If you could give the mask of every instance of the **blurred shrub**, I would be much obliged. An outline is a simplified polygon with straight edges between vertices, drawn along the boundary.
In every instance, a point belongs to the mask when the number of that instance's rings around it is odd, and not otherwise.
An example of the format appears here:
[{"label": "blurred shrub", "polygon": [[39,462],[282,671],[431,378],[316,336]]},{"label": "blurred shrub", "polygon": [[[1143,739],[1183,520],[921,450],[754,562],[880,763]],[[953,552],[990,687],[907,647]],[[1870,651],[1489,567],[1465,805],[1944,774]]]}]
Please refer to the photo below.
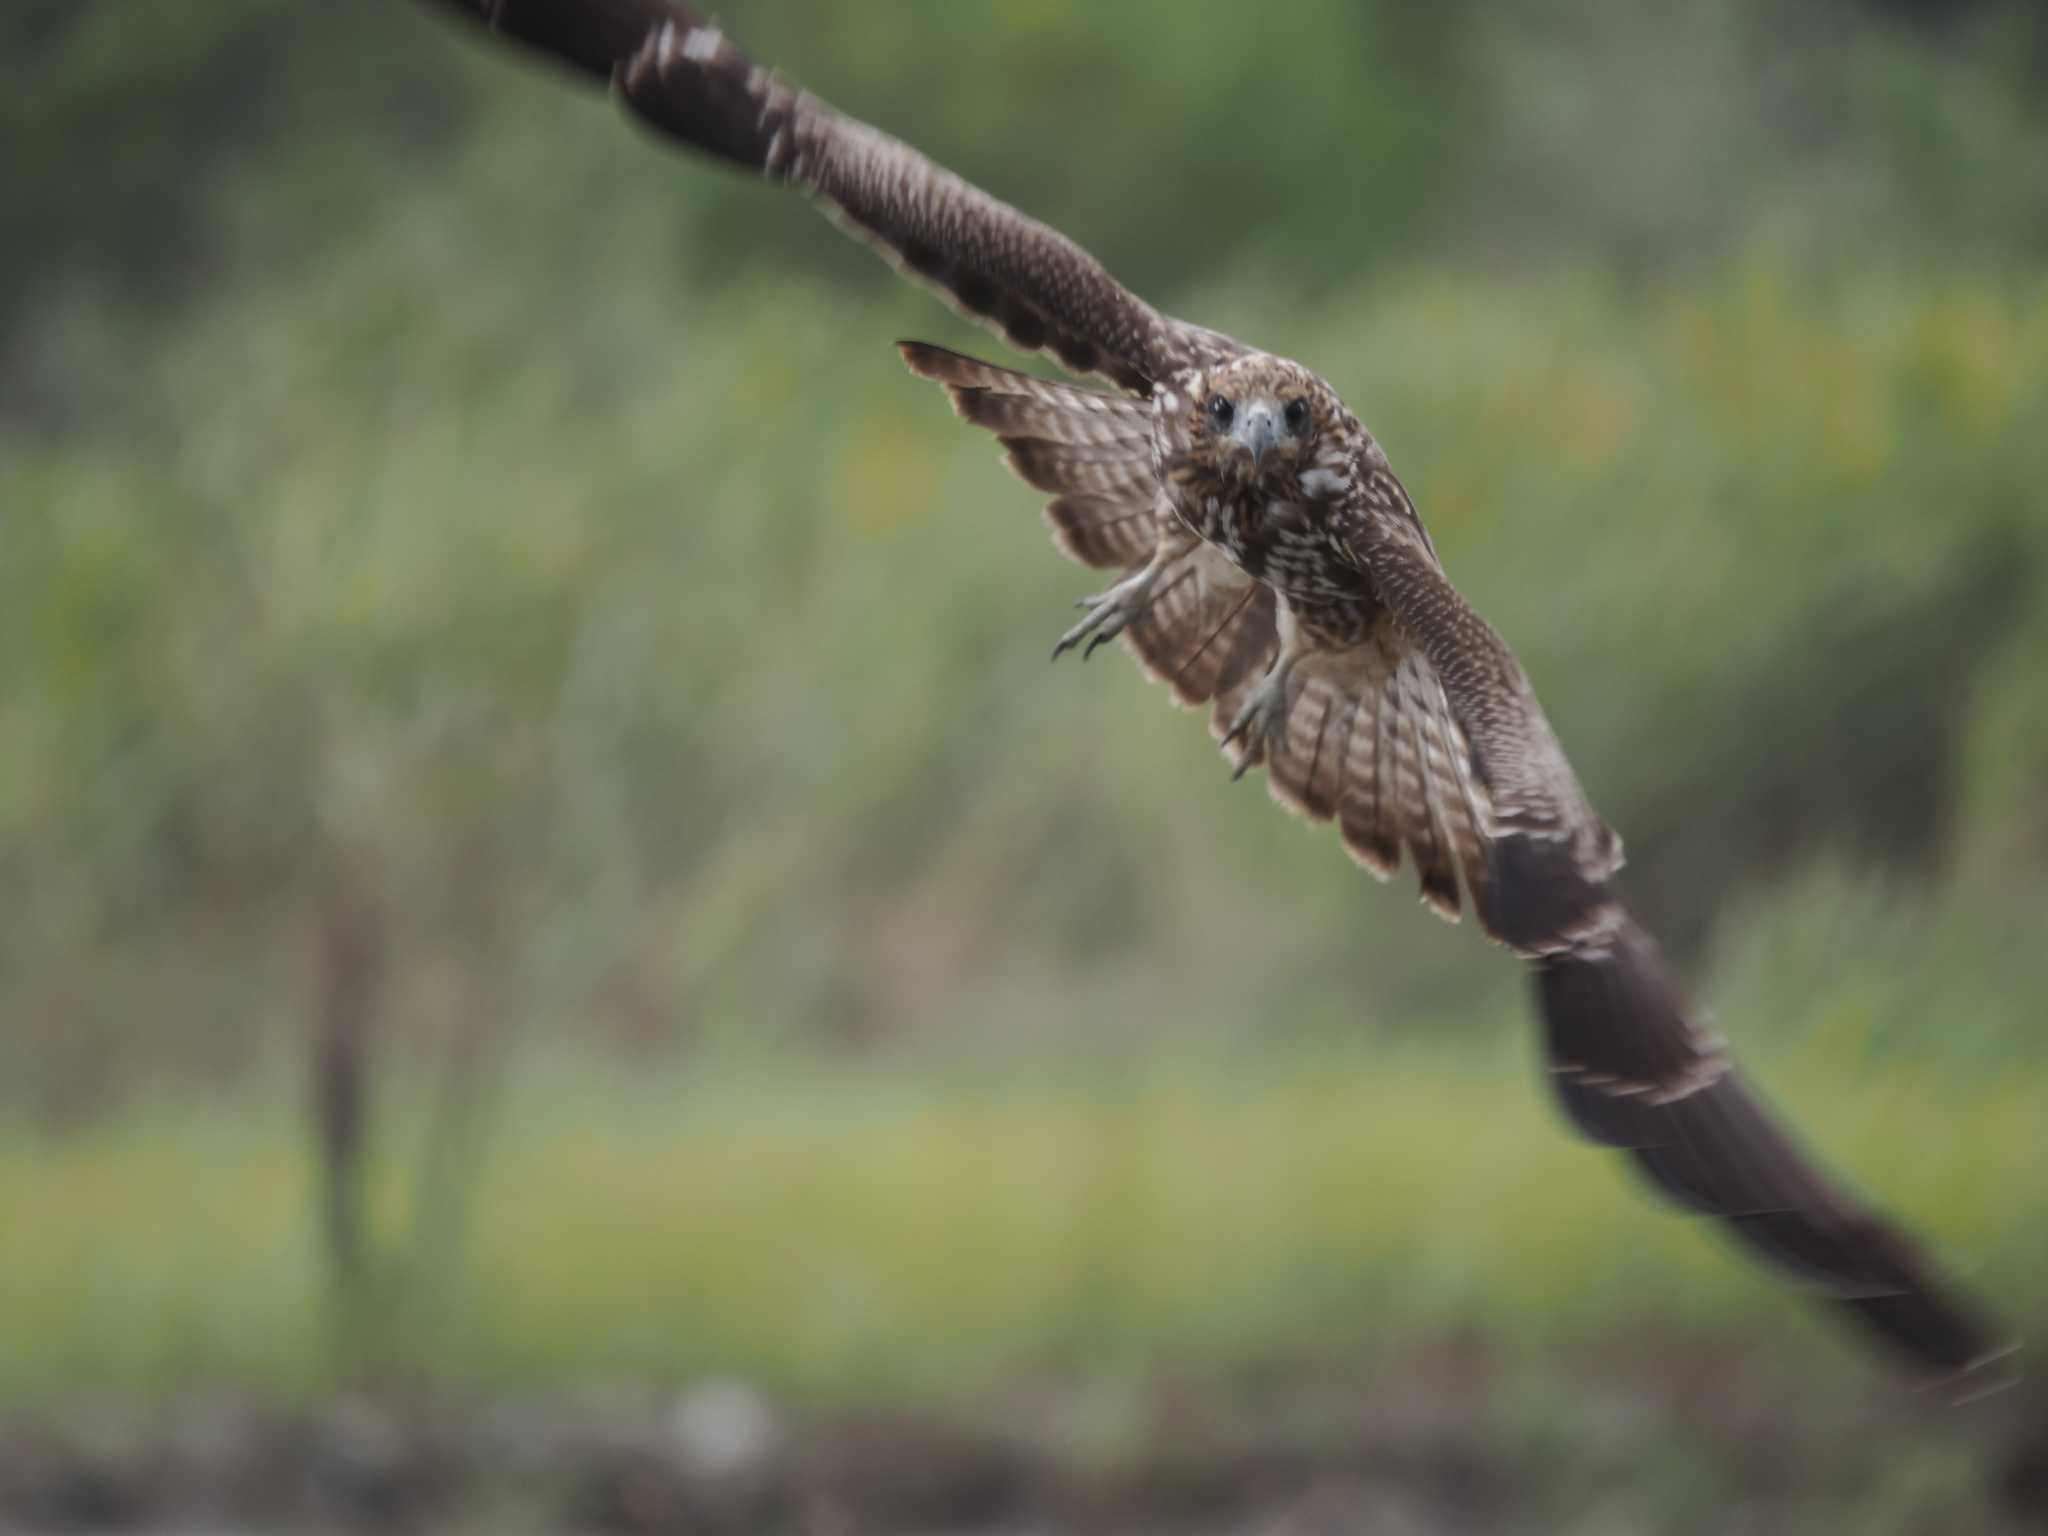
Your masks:
[{"label": "blurred shrub", "polygon": [[[166,1065],[228,1072],[288,1048],[319,1001],[324,918],[342,903],[373,931],[401,1044],[462,1054],[477,1027],[575,1033],[618,1049],[914,1046],[932,1054],[1121,1053],[1170,1033],[1474,1028],[1499,1016],[1513,970],[1406,909],[1223,773],[1202,736],[1119,665],[1047,671],[1042,650],[1085,578],[1043,547],[1033,503],[883,347],[908,332],[991,350],[789,204],[633,144],[599,99],[574,97],[404,7],[312,13],[245,0],[168,33],[117,7],[29,7],[13,20],[14,148],[33,169],[10,213],[48,237],[8,241],[0,543],[0,880],[19,912],[0,932],[0,1084],[53,1113],[86,1108]],[[2048,320],[2045,113],[2026,96],[2039,24],[1996,10],[1934,47],[1848,12],[1734,8],[1662,28],[1591,2],[1544,23],[1471,7],[1341,7],[1190,17],[1178,8],[757,6],[735,20],[762,54],[1062,224],[1175,308],[1303,356],[1333,377],[1389,446],[1458,580],[1522,651],[1595,797],[1629,836],[1644,904],[1681,941],[1720,936],[1735,968],[1776,912],[1767,882],[1836,859],[1897,899],[1942,979],[1972,984],[1978,1030],[2018,1039],[2040,963],[2017,920],[2048,859],[2042,690]]]}]

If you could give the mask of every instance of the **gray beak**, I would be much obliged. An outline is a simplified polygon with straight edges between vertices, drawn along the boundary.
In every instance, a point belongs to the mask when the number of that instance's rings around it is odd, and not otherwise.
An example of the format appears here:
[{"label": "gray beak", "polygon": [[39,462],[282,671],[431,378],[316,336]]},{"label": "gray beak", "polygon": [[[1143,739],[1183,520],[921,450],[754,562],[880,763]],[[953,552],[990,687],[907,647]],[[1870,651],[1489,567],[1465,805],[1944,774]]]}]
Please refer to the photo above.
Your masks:
[{"label": "gray beak", "polygon": [[1249,452],[1255,473],[1262,462],[1264,455],[1281,436],[1281,424],[1277,413],[1265,402],[1248,403],[1229,434],[1233,443]]}]

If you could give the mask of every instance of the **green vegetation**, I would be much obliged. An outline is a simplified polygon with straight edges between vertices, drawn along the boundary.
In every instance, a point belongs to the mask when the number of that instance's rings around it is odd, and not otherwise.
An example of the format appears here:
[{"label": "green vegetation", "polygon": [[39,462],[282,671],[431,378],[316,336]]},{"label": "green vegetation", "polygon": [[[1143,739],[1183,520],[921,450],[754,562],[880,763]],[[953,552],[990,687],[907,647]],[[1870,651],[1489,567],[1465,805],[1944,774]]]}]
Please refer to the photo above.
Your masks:
[{"label": "green vegetation", "polygon": [[[898,334],[999,351],[782,201],[639,144],[606,111],[400,7],[304,9],[245,0],[134,35],[95,7],[18,26],[18,142],[37,169],[7,212],[52,234],[6,242],[0,418],[0,890],[0,1398],[226,1378],[318,1391],[368,1360],[466,1384],[736,1368],[809,1392],[947,1391],[1043,1365],[1217,1369],[1476,1330],[1522,1348],[1601,1336],[1822,1338],[1760,1282],[1567,1139],[1530,1085],[1515,969],[1229,779],[1202,732],[1114,658],[1048,669],[1043,654],[1088,580],[1046,549],[1029,493],[888,352]],[[1175,7],[846,8],[760,2],[728,18],[768,57],[1072,230],[1162,304],[1307,359],[1336,382],[1388,446],[1456,579],[1520,650],[1595,799],[1630,840],[1633,893],[1734,1039],[1842,1166],[1927,1228],[2017,1316],[2045,1323],[2041,892],[2048,872],[2048,138],[2038,21],[1995,13],[1940,43],[1823,8],[1718,7],[1674,48],[1621,5],[1580,5],[1552,36],[1472,7],[1326,6],[1276,27],[1253,11],[1190,27]],[[296,1063],[341,996],[381,1068],[368,1223],[386,1316],[338,1350],[323,1289]],[[70,155],[135,143],[110,185]]]},{"label": "green vegetation", "polygon": [[[1694,1224],[1655,1219],[1646,1194],[1571,1141],[1532,1092],[1524,1062],[1407,1048],[1274,1061],[1254,1072],[1182,1056],[1104,1078],[912,1080],[895,1073],[651,1083],[563,1068],[516,1098],[487,1179],[455,1209],[425,1205],[398,1146],[375,1178],[376,1225],[400,1303],[383,1359],[406,1379],[497,1388],[578,1377],[738,1372],[800,1396],[977,1394],[1021,1370],[1225,1373],[1255,1361],[1372,1362],[1444,1333],[1560,1364],[1570,1351],[1768,1332],[1786,1364],[1829,1354],[1828,1373],[1866,1380],[1847,1338],[1806,1318]],[[36,1398],[80,1379],[160,1390],[224,1376],[300,1392],[327,1382],[332,1339],[308,1193],[313,1173],[293,1125],[185,1109],[134,1117],[54,1146],[13,1137],[0,1147],[0,1228],[34,1234],[0,1274],[0,1346],[11,1396]],[[2048,1179],[2033,1143],[2048,1103],[2041,1081],[1974,1087],[1870,1063],[1847,1026],[1817,1036],[1769,1075],[1791,1099],[1816,1105],[1815,1134],[2004,1293],[2023,1296],[2048,1257],[2037,1221]],[[1956,1127],[1937,1147],[1899,1136],[1901,1122]]]}]

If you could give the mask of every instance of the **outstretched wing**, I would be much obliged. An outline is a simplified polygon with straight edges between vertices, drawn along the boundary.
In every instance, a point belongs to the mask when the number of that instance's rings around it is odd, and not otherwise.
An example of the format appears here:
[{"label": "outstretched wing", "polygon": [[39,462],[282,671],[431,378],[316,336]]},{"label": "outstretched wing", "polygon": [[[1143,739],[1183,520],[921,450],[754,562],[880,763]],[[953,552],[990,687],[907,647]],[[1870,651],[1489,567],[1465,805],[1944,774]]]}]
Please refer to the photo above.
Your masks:
[{"label": "outstretched wing", "polygon": [[1843,1189],[1784,1131],[1732,1063],[1722,1039],[1691,1016],[1650,937],[1625,917],[1604,940],[1539,961],[1534,979],[1553,1082],[1571,1121],[1593,1141],[1629,1152],[1655,1188],[1687,1210],[1721,1218],[1744,1245],[1828,1306],[1851,1319],[1961,1400],[1995,1389],[2011,1379],[2008,1357],[2015,1346],[1978,1304],[1938,1270],[1908,1234]]},{"label": "outstretched wing", "polygon": [[1148,406],[1125,395],[1050,380],[991,364],[928,343],[905,341],[897,345],[912,372],[945,385],[958,415],[997,434],[1011,469],[1028,484],[1054,495],[1045,512],[1058,546],[1078,563],[1099,568],[1125,568],[1151,558],[1160,528],[1157,478],[1153,467]]},{"label": "outstretched wing", "polygon": [[690,146],[807,191],[845,228],[871,243],[896,267],[932,285],[962,312],[989,325],[1023,350],[1048,352],[1069,370],[1100,375],[1141,394],[1170,373],[1240,351],[1226,336],[1165,317],[1123,287],[1075,242],[986,194],[894,138],[835,110],[747,58],[717,26],[671,0],[438,0],[472,19],[611,85],[628,107],[652,127]]},{"label": "outstretched wing", "polygon": [[1724,1040],[1695,1017],[1673,983],[1654,941],[1629,918],[1611,888],[1621,844],[1589,806],[1513,654],[1451,586],[1421,534],[1404,491],[1383,466],[1369,474],[1346,536],[1390,614],[1374,644],[1320,660],[1292,694],[1288,728],[1270,766],[1275,793],[1312,817],[1340,817],[1347,845],[1375,866],[1390,865],[1397,845],[1411,849],[1431,903],[1454,916],[1453,867],[1469,889],[1478,918],[1492,936],[1532,959],[1552,1081],[1572,1122],[1593,1141],[1628,1151],[1654,1186],[1687,1210],[1721,1218],[1745,1245],[1894,1346],[1919,1368],[1969,1394],[2000,1384],[1986,1367],[2011,1347],[1987,1315],[1936,1269],[1904,1233],[1835,1184],[1779,1126],[1732,1064]]}]

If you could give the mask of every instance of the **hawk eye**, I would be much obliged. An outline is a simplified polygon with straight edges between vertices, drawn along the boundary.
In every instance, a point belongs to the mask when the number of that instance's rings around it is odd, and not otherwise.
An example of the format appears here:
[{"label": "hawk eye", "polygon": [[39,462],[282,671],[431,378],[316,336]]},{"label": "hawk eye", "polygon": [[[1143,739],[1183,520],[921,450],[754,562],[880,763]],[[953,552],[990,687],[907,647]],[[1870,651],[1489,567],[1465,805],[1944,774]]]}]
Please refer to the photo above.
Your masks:
[{"label": "hawk eye", "polygon": [[1308,404],[1304,398],[1296,398],[1285,406],[1283,414],[1284,423],[1289,432],[1298,436],[1307,428],[1310,414]]},{"label": "hawk eye", "polygon": [[1206,410],[1209,417],[1219,430],[1228,430],[1234,418],[1234,408],[1231,402],[1220,394],[1213,394],[1206,403]]}]

